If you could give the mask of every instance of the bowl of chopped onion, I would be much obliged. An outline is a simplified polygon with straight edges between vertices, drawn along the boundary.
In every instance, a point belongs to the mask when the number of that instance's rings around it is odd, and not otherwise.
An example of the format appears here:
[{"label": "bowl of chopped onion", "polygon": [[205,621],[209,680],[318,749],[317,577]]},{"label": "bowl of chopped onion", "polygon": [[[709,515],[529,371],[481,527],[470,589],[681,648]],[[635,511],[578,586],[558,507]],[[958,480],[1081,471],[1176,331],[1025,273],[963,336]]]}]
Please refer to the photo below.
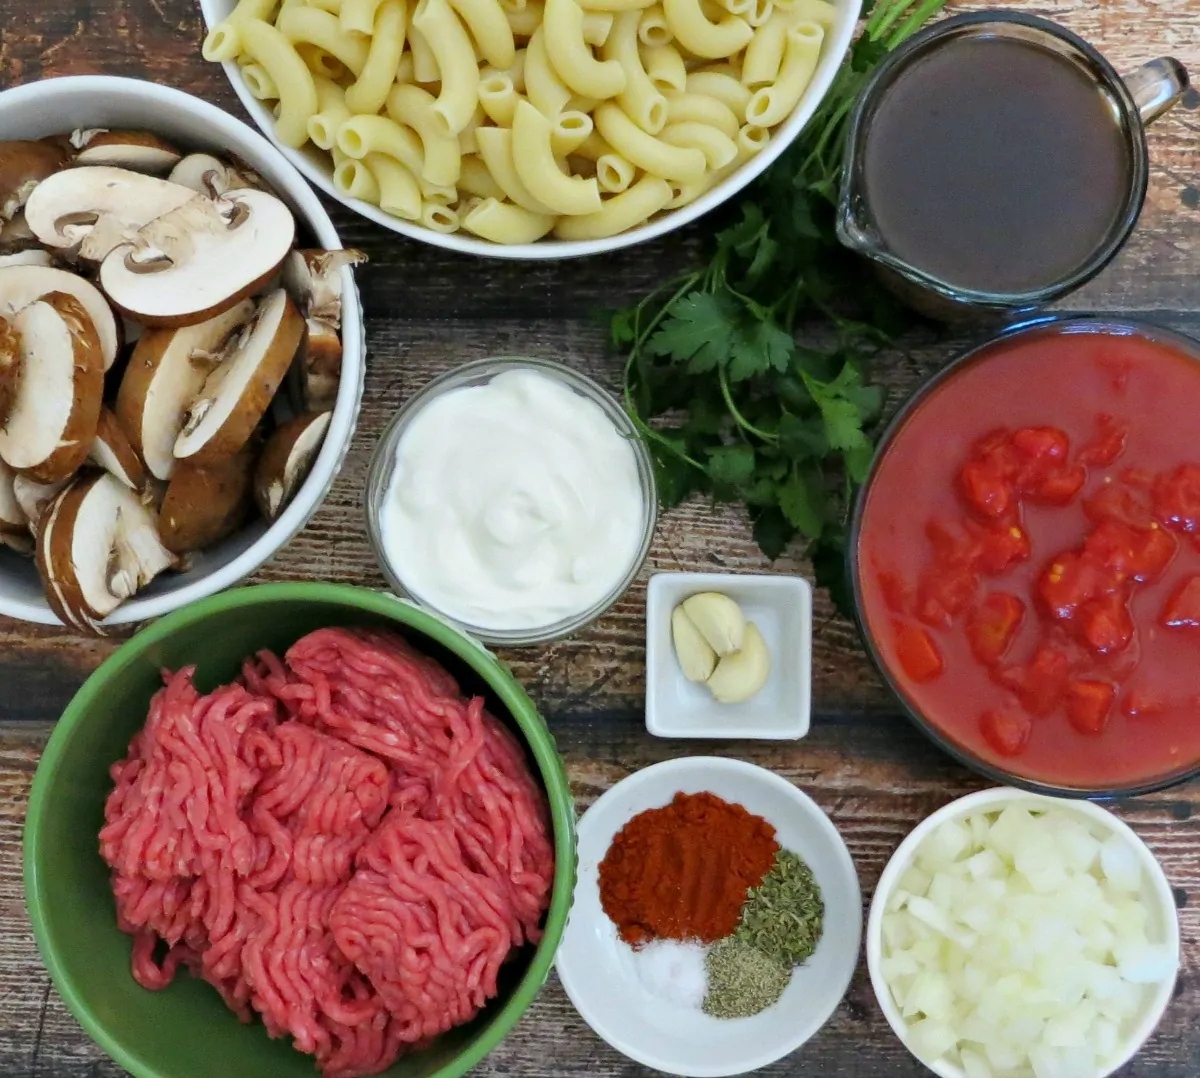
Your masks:
[{"label": "bowl of chopped onion", "polygon": [[1008,788],[995,788],[964,797],[935,812],[908,835],[885,868],[872,901],[866,936],[868,966],[875,995],[892,1029],[921,1063],[943,1078],[1007,1078],[1010,1074],[1041,1078],[1105,1078],[1129,1061],[1149,1038],[1169,1005],[1179,964],[1179,928],[1172,892],[1163,870],[1145,843],[1115,815],[1093,803],[1061,800]]}]

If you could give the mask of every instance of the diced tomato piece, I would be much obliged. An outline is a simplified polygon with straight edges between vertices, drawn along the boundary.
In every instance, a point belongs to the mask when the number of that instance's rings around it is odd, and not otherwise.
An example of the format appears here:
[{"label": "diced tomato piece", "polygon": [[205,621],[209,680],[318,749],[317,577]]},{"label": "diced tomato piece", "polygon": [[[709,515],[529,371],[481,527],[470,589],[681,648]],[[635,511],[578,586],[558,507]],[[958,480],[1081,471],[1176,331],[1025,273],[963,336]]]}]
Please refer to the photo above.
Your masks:
[{"label": "diced tomato piece", "polygon": [[1081,465],[1075,465],[1050,472],[1031,486],[1026,495],[1033,501],[1040,504],[1063,506],[1069,504],[1076,496],[1082,488],[1086,479],[1086,471]]},{"label": "diced tomato piece", "polygon": [[897,657],[905,673],[915,682],[925,682],[933,680],[941,674],[944,668],[944,662],[939,649],[930,634],[919,626],[897,620],[893,624]]},{"label": "diced tomato piece", "polygon": [[1037,585],[1039,597],[1049,614],[1057,620],[1069,621],[1075,617],[1080,606],[1094,597],[1105,593],[1113,587],[1111,572],[1092,559],[1082,557],[1078,552],[1066,552],[1056,557],[1040,575]]},{"label": "diced tomato piece", "polygon": [[1069,440],[1065,432],[1056,428],[1046,427],[1018,429],[1012,436],[1013,446],[1025,457],[1033,460],[1059,462],[1065,461],[1069,450]]},{"label": "diced tomato piece", "polygon": [[1109,521],[1147,529],[1154,520],[1148,500],[1145,496],[1117,483],[1105,482],[1097,492],[1084,501],[1084,511],[1089,518],[1098,523]]},{"label": "diced tomato piece", "polygon": [[1125,697],[1122,702],[1121,709],[1126,716],[1133,719],[1154,718],[1162,714],[1166,709],[1166,702],[1155,693],[1140,689],[1133,689]]},{"label": "diced tomato piece", "polygon": [[1019,755],[1027,746],[1032,730],[1032,722],[1029,716],[1006,711],[988,710],[982,715],[980,721],[981,730],[986,741],[1000,755],[1009,757]]},{"label": "diced tomato piece", "polygon": [[988,595],[980,606],[972,614],[966,626],[968,641],[975,657],[984,665],[993,665],[1000,661],[1018,629],[1026,606],[1017,596],[996,592]]},{"label": "diced tomato piece", "polygon": [[1154,489],[1154,502],[1156,518],[1163,524],[1173,529],[1188,532],[1200,532],[1200,464],[1188,463],[1179,466],[1173,472],[1159,477]]},{"label": "diced tomato piece", "polygon": [[1095,735],[1102,731],[1107,722],[1115,696],[1115,687],[1108,682],[1091,679],[1071,681],[1067,689],[1066,710],[1071,725],[1080,733]]},{"label": "diced tomato piece", "polygon": [[1155,580],[1168,568],[1178,549],[1178,541],[1173,534],[1153,523],[1148,528],[1137,528],[1109,521],[1098,526],[1085,542],[1084,556],[1112,574],[1115,583],[1121,584],[1130,579],[1142,582]]},{"label": "diced tomato piece", "polygon": [[1134,627],[1125,596],[1121,594],[1107,594],[1092,599],[1080,606],[1077,622],[1080,635],[1087,644],[1098,653],[1107,654],[1122,651],[1128,646],[1133,637]]},{"label": "diced tomato piece", "polygon": [[1011,431],[1002,428],[993,431],[978,440],[972,448],[969,459],[987,464],[995,474],[1010,480],[1015,477],[1021,465],[1021,456],[1013,444]]},{"label": "diced tomato piece", "polygon": [[889,610],[894,613],[903,613],[907,608],[910,598],[910,590],[898,573],[891,570],[877,572],[876,579],[885,603]]},{"label": "diced tomato piece", "polygon": [[1145,582],[1157,580],[1166,570],[1174,559],[1178,549],[1178,541],[1173,534],[1160,527],[1153,525],[1148,529],[1138,531],[1132,550],[1131,574],[1136,581]]},{"label": "diced tomato piece", "polygon": [[1084,465],[1102,467],[1113,464],[1124,450],[1128,432],[1128,425],[1107,414],[1101,414],[1097,419],[1097,431],[1094,440],[1082,448],[1078,455],[1078,461]]},{"label": "diced tomato piece", "polygon": [[1063,652],[1047,646],[1041,646],[1027,666],[1012,666],[1000,669],[996,679],[1016,693],[1022,705],[1030,715],[1039,717],[1047,715],[1053,711],[1060,701],[1065,690],[1069,672],[1069,660]]},{"label": "diced tomato piece", "polygon": [[957,566],[971,564],[973,544],[970,536],[950,522],[939,520],[931,520],[926,523],[925,531],[937,563]]},{"label": "diced tomato piece", "polygon": [[986,528],[975,525],[972,530],[975,537],[973,562],[981,572],[991,575],[999,575],[1011,565],[1029,559],[1031,547],[1029,537],[1019,525],[1013,524],[1007,526]]},{"label": "diced tomato piece", "polygon": [[960,489],[969,507],[985,519],[1001,519],[1013,509],[1014,491],[1010,482],[987,463],[969,462],[960,470],[959,481]]},{"label": "diced tomato piece", "polygon": [[1155,473],[1146,468],[1136,467],[1128,467],[1121,470],[1119,477],[1120,481],[1131,487],[1148,491],[1152,489],[1156,480]]},{"label": "diced tomato piece", "polygon": [[951,565],[946,567],[937,566],[927,571],[923,576],[918,589],[916,614],[921,620],[934,627],[949,628],[958,614],[968,607],[973,600],[978,586],[978,575],[972,570],[964,566]]},{"label": "diced tomato piece", "polygon": [[1170,628],[1183,628],[1196,629],[1200,628],[1200,575],[1195,575],[1184,581],[1176,588],[1164,608],[1161,619],[1164,625]]}]

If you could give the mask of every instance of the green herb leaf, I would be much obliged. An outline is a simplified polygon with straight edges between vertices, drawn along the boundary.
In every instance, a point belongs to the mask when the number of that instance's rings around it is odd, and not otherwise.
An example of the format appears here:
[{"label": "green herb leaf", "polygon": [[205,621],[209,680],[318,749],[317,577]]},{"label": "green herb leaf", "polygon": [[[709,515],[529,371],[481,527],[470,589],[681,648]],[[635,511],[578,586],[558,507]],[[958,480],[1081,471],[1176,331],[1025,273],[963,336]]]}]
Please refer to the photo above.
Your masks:
[{"label": "green herb leaf", "polygon": [[824,524],[823,515],[823,500],[802,474],[794,470],[790,477],[779,487],[779,506],[789,523],[810,539],[817,539],[820,535]]},{"label": "green herb leaf", "polygon": [[771,321],[758,321],[739,329],[732,339],[729,377],[731,381],[736,382],[773,370],[784,373],[789,367],[794,346],[792,338]]},{"label": "green herb leaf", "polygon": [[698,374],[712,370],[725,360],[735,329],[736,306],[731,297],[695,292],[676,300],[668,309],[667,316],[660,329],[649,339],[647,352],[687,362],[689,373]]},{"label": "green herb leaf", "polygon": [[714,482],[735,486],[747,483],[755,471],[755,454],[752,447],[745,445],[721,446],[708,450],[708,473]]},{"label": "green herb leaf", "polygon": [[778,507],[769,506],[756,513],[752,513],[753,527],[753,536],[757,544],[767,558],[773,561],[783,554],[796,531]]}]

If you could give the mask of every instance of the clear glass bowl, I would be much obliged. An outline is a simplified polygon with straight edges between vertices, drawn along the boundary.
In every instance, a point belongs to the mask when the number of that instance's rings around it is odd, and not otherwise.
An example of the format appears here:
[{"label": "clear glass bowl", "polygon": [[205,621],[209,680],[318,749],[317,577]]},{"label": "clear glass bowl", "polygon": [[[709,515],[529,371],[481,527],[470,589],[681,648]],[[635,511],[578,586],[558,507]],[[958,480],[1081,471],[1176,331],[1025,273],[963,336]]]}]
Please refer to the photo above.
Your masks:
[{"label": "clear glass bowl", "polygon": [[[563,364],[539,358],[504,356],[470,362],[431,381],[403,405],[386,427],[374,451],[368,473],[365,496],[368,533],[379,567],[394,590],[486,644],[517,646],[540,644],[574,634],[604,614],[627,590],[646,561],[657,520],[657,493],[651,457],[629,416],[599,383]],[[475,625],[445,613],[407,584],[389,560],[383,540],[381,514],[394,473],[397,446],[411,421],[428,403],[447,391],[486,384],[502,372],[518,369],[534,370],[557,379],[601,408],[631,445],[634,453],[643,504],[642,536],[633,560],[614,588],[596,604],[576,614],[545,625],[515,629],[499,629]]]}]

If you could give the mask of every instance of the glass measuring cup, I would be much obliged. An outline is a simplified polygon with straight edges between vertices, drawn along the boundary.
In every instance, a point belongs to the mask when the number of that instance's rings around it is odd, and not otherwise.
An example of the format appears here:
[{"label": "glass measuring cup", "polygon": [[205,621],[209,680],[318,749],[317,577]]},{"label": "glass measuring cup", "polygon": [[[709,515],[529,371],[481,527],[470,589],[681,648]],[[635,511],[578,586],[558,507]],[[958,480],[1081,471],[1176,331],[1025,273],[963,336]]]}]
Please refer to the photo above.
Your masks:
[{"label": "glass measuring cup", "polygon": [[[837,225],[839,238],[845,246],[873,260],[884,282],[910,306],[924,314],[947,321],[986,320],[1037,308],[1074,290],[1101,271],[1126,241],[1138,218],[1146,195],[1148,164],[1144,128],[1173,105],[1188,87],[1188,75],[1179,61],[1166,57],[1152,60],[1122,80],[1105,58],[1079,36],[1048,20],[1005,10],[957,15],[917,34],[881,63],[857,101],[850,120]],[[1067,274],[1026,291],[981,291],[938,276],[891,249],[873,213],[864,164],[874,118],[881,102],[898,77],[935,50],[967,38],[1005,39],[1035,45],[1066,59],[1087,75],[1115,120],[1128,165],[1119,211],[1105,235],[1084,261]],[[949,217],[929,226],[954,227]]]}]

